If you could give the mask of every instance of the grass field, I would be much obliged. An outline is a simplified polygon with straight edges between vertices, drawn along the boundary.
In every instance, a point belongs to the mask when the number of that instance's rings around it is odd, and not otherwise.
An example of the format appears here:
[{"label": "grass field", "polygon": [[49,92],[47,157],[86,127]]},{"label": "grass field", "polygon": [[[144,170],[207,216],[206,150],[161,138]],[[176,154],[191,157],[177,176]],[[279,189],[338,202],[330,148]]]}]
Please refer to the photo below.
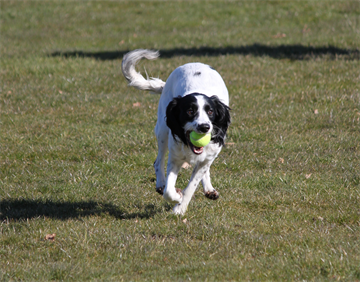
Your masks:
[{"label": "grass field", "polygon": [[[360,19],[359,1],[19,1],[0,1],[0,221],[0,281],[277,281],[360,281]],[[141,62],[138,69],[165,80],[174,68],[187,62],[200,61],[211,65],[222,75],[229,89],[232,120],[227,140],[228,144],[211,167],[212,182],[220,193],[219,201],[209,201],[199,188],[184,217],[171,215],[171,207],[155,191],[155,176],[152,165],[157,153],[154,129],[159,96],[141,92],[127,86],[120,69],[123,54],[137,48],[159,49],[162,55],[158,60]],[[192,170],[182,170],[176,187],[185,188]],[[54,234],[55,240],[46,239],[46,234]]]}]

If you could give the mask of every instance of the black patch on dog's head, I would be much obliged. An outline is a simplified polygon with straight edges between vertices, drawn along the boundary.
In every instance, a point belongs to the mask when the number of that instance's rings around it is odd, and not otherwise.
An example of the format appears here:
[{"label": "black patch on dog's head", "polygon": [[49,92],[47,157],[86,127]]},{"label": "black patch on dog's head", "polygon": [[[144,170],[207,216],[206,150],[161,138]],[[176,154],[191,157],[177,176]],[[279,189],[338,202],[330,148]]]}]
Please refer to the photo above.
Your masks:
[{"label": "black patch on dog's head", "polygon": [[195,76],[200,76],[201,74],[201,72],[197,71],[199,72],[195,72],[194,75]]},{"label": "black patch on dog's head", "polygon": [[[186,96],[174,98],[167,107],[166,112],[166,122],[168,127],[169,127],[174,138],[176,140],[175,136],[177,136],[183,143],[187,145],[186,134],[184,128],[185,124],[194,120],[198,115],[198,105],[196,97],[195,99],[195,94],[191,94]],[[192,112],[192,114],[189,113]]]},{"label": "black patch on dog's head", "polygon": [[[212,141],[221,145],[224,145],[226,133],[230,122],[230,108],[220,101],[218,97],[216,96],[209,97],[205,95],[197,93],[193,93],[183,97],[174,98],[167,107],[166,112],[166,122],[168,127],[169,127],[174,138],[176,140],[176,135],[186,146],[187,144],[186,133],[184,127],[186,123],[191,122],[199,116],[199,110],[205,110],[207,113],[209,109],[212,109],[212,114],[208,115],[209,119],[213,125],[212,137]],[[204,109],[200,109],[196,97],[198,94],[205,98],[206,102]]]},{"label": "black patch on dog's head", "polygon": [[230,111],[230,107],[229,107],[220,101],[218,97],[215,95],[209,98],[213,103],[214,105],[214,120],[212,120],[213,128],[212,137],[212,141],[213,139],[214,143],[219,143],[220,145],[224,145],[227,130],[231,122]]}]

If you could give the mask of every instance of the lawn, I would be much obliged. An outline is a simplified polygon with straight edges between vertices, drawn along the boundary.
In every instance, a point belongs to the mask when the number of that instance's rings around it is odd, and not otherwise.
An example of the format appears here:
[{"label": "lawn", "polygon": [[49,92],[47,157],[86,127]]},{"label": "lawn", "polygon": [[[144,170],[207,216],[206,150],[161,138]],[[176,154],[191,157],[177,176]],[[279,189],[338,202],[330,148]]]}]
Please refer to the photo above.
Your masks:
[{"label": "lawn", "polygon": [[[9,1],[0,1],[0,281],[309,281],[360,281],[360,6],[358,1],[68,1]],[[219,201],[210,201],[199,188],[184,217],[171,214],[172,206],[155,192],[155,175],[152,165],[158,153],[154,129],[159,97],[128,87],[121,73],[121,60],[124,53],[137,48],[160,49],[161,57],[154,61],[142,61],[137,69],[164,80],[178,66],[195,60],[209,64],[221,74],[229,90],[232,122],[225,147],[211,168],[212,182],[220,193]],[[192,169],[183,169],[176,187],[185,189]]]}]

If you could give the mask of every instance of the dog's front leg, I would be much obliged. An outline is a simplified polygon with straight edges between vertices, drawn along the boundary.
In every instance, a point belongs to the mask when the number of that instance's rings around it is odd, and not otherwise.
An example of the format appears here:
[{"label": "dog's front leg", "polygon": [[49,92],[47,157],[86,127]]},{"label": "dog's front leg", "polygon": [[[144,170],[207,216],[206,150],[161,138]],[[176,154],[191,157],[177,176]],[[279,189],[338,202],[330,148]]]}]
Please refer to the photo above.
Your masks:
[{"label": "dog's front leg", "polygon": [[210,176],[210,169],[208,169],[204,175],[202,179],[202,180],[204,195],[208,198],[212,200],[217,200],[219,197],[219,192],[217,192],[214,188],[211,183]]},{"label": "dog's front leg", "polygon": [[202,179],[210,167],[212,162],[207,162],[205,163],[197,164],[195,167],[188,185],[183,191],[183,197],[182,202],[178,204],[173,208],[173,212],[176,214],[181,214],[181,215],[185,214],[188,205],[199,183]]},{"label": "dog's front leg", "polygon": [[169,202],[173,202],[180,203],[182,202],[183,196],[181,190],[175,188],[175,184],[177,179],[178,174],[181,168],[181,164],[171,161],[171,156],[169,153],[169,159],[167,169],[167,177],[165,189],[163,195],[164,199]]}]

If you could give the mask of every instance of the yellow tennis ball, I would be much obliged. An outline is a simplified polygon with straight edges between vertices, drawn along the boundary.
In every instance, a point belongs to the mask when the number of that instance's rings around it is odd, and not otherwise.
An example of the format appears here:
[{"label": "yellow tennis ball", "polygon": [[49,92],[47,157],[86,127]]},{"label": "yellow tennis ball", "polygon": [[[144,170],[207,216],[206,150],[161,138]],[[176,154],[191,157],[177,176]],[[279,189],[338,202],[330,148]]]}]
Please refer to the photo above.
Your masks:
[{"label": "yellow tennis ball", "polygon": [[201,134],[202,133],[197,133],[194,131],[193,130],[190,134],[190,140],[193,145],[197,147],[203,147],[207,145],[210,142],[211,138],[211,133]]}]

